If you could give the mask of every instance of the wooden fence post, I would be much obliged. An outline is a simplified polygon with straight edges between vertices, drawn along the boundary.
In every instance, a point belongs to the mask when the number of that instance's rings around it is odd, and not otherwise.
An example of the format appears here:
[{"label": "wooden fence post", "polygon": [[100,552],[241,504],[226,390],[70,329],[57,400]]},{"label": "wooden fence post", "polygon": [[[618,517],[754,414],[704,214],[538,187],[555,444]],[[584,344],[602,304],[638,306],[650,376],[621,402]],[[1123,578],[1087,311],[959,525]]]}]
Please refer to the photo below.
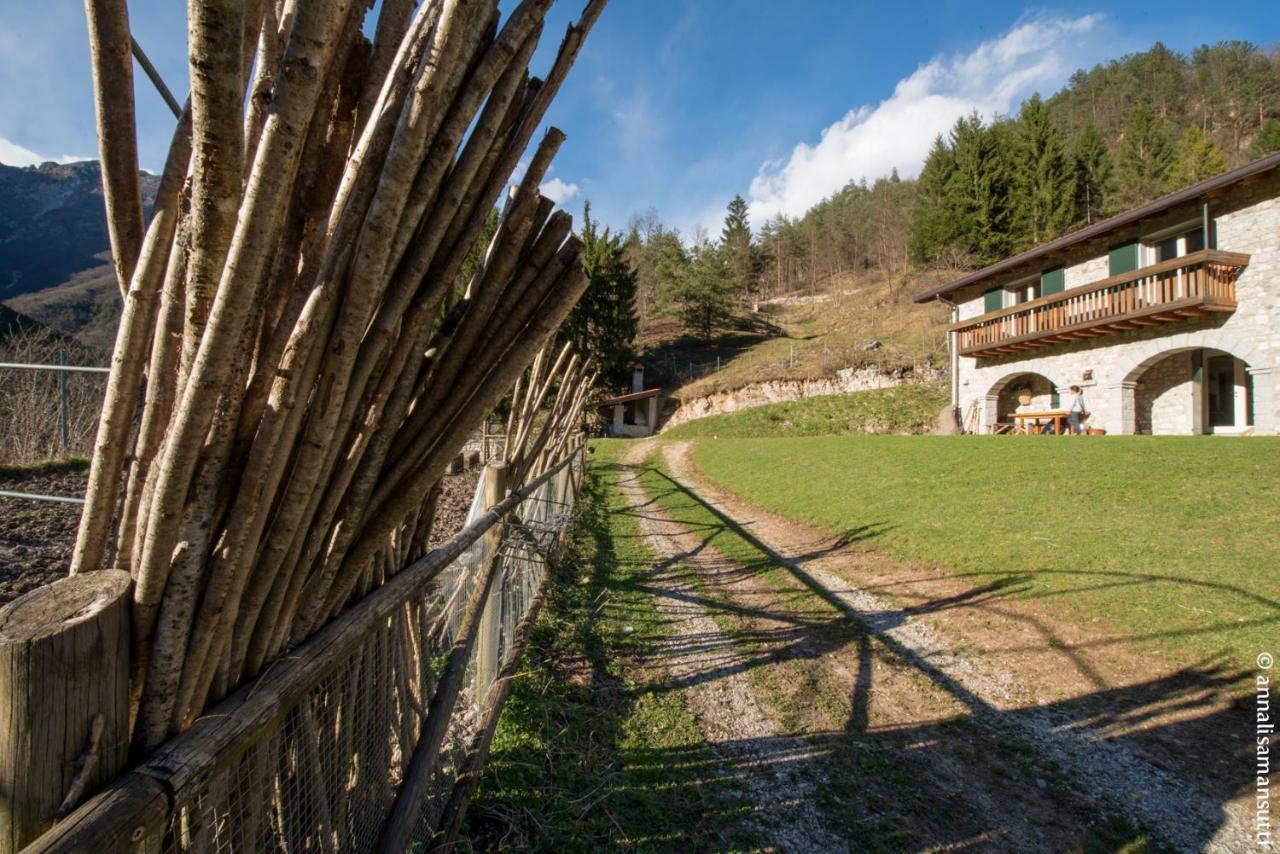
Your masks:
[{"label": "wooden fence post", "polygon": [[[498,636],[501,620],[503,585],[499,576],[485,605],[476,640],[476,679],[477,697],[483,697],[496,677],[499,653],[499,640]],[[498,461],[488,465],[482,473],[485,480],[484,503],[486,510],[501,502],[506,494],[506,467],[504,462]],[[490,549],[495,561],[502,559],[498,554],[501,544],[504,523],[499,522],[485,536],[491,540]]]},{"label": "wooden fence post", "polygon": [[123,772],[128,759],[128,731],[129,573],[113,570],[77,574],[33,591],[0,608],[0,854],[16,852],[76,806],[77,802]]}]

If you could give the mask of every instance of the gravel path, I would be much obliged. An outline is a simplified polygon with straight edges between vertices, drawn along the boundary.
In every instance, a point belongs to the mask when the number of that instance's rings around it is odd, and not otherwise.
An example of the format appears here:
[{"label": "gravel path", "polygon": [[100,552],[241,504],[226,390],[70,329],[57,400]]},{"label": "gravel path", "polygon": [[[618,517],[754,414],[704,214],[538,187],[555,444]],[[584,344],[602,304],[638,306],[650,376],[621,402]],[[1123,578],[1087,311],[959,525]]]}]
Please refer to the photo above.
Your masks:
[{"label": "gravel path", "polygon": [[[813,801],[818,781],[809,760],[823,752],[806,738],[788,736],[756,696],[745,666],[750,654],[719,626],[699,602],[700,585],[716,585],[720,574],[735,568],[711,551],[701,548],[698,539],[650,502],[635,477],[623,477],[618,484],[634,509],[651,547],[663,560],[647,573],[646,585],[664,592],[654,600],[673,630],[657,649],[654,664],[664,668],[673,682],[686,685],[683,696],[697,719],[710,749],[737,783],[744,801],[755,805],[749,827],[773,849],[791,851],[829,851],[845,847],[845,840],[829,832]],[[648,446],[638,445],[630,449],[623,462],[633,466],[643,459]],[[688,578],[688,569],[697,574],[698,581]]]}]

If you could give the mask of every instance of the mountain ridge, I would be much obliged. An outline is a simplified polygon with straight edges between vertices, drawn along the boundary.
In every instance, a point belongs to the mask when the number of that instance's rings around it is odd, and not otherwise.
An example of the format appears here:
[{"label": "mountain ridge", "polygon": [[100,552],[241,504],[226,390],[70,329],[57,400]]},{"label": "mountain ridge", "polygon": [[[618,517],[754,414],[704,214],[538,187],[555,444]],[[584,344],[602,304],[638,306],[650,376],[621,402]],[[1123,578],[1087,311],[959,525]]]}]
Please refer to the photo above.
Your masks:
[{"label": "mountain ridge", "polygon": [[[62,333],[75,336],[92,345],[109,347],[114,338],[114,324],[121,308],[110,260],[110,246],[103,201],[101,168],[97,160],[64,163],[48,162],[23,168],[0,163],[0,300],[21,314]],[[140,171],[144,212],[150,214],[160,177]]]}]

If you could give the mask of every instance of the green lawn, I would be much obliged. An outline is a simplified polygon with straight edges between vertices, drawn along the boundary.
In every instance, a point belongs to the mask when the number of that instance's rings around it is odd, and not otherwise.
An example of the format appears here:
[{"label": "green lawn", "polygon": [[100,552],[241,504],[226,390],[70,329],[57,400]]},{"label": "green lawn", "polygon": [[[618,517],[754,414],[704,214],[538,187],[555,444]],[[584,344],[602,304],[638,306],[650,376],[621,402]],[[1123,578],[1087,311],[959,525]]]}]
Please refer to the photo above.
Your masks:
[{"label": "green lawn", "polygon": [[1038,598],[1063,618],[1096,624],[1099,633],[1125,635],[1141,649],[1180,664],[1222,654],[1246,670],[1280,633],[1280,441],[1268,439],[1112,437],[1104,438],[830,436],[813,438],[729,439],[696,442],[693,459],[708,476],[751,501],[792,518],[865,537],[870,545],[895,557],[943,566],[980,584],[1001,581],[1004,595]]},{"label": "green lawn", "polygon": [[763,406],[725,415],[710,416],[691,421],[664,433],[664,438],[774,438],[782,436],[821,436],[875,433],[923,433],[933,428],[939,412],[947,402],[947,390],[939,384],[921,384],[865,391],[849,394],[825,396]]},{"label": "green lawn", "polygon": [[747,810],[709,749],[681,693],[669,690],[664,671],[651,665],[655,649],[670,631],[647,588],[647,576],[657,562],[616,483],[633,472],[617,462],[627,443],[600,442],[590,463],[587,496],[565,560],[556,567],[545,605],[532,634],[524,665],[501,717],[482,785],[468,813],[466,833],[474,848],[552,851],[750,849],[752,841],[737,831],[736,816]]}]

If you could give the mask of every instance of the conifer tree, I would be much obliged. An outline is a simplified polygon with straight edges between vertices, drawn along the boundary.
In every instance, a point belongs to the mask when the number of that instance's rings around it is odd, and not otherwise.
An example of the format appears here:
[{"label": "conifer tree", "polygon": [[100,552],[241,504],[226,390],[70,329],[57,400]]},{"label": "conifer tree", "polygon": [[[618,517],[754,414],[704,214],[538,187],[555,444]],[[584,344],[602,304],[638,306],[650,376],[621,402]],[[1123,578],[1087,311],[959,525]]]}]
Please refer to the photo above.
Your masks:
[{"label": "conifer tree", "polygon": [[1180,138],[1175,149],[1174,164],[1170,173],[1171,186],[1181,188],[1221,173],[1227,169],[1224,153],[1195,125],[1190,125]]},{"label": "conifer tree", "polygon": [[1273,119],[1267,119],[1260,127],[1252,143],[1249,153],[1250,159],[1256,159],[1280,150],[1280,121]]},{"label": "conifer tree", "polygon": [[911,258],[918,263],[931,263],[937,260],[945,248],[954,246],[957,241],[957,224],[948,207],[950,178],[955,169],[954,153],[940,133],[935,138],[923,166],[918,180],[912,219]]},{"label": "conifer tree", "polygon": [[1061,234],[1070,223],[1073,215],[1075,189],[1072,164],[1066,153],[1061,136],[1040,96],[1035,94],[1024,102],[1018,117],[1012,158],[1010,204],[1014,236],[1012,248],[1016,250],[1035,246]]},{"label": "conifer tree", "polygon": [[1084,126],[1076,142],[1074,154],[1075,194],[1075,221],[1088,224],[1105,217],[1113,210],[1112,200],[1115,192],[1114,169],[1110,153],[1095,124],[1089,123]]},{"label": "conifer tree", "polygon": [[955,167],[948,181],[948,212],[957,218],[960,246],[973,254],[980,263],[991,263],[1008,254],[1009,240],[1008,179],[1006,166],[1000,150],[1001,131],[984,127],[977,113],[958,121],[951,134],[951,145],[954,153]]},{"label": "conifer tree", "polygon": [[667,247],[660,273],[668,280],[674,312],[684,325],[705,341],[710,341],[718,327],[724,326],[732,319],[733,293],[733,278],[725,253],[721,247],[704,240],[686,255],[682,247],[677,254],[674,247]]},{"label": "conifer tree", "polygon": [[733,289],[745,297],[754,289],[754,265],[752,234],[749,224],[747,203],[739,193],[729,203],[721,237],[721,245],[725,253],[729,265]]},{"label": "conifer tree", "polygon": [[589,279],[588,288],[561,327],[560,338],[573,343],[577,351],[592,361],[599,372],[598,383],[601,388],[610,389],[625,386],[630,374],[630,367],[635,358],[637,271],[629,260],[622,234],[612,234],[607,227],[602,233],[590,215],[590,202],[584,205],[582,224],[579,236],[583,244],[582,262]]},{"label": "conifer tree", "polygon": [[1119,160],[1119,177],[1123,201],[1130,206],[1136,206],[1156,198],[1167,191],[1173,162],[1173,152],[1163,123],[1146,105],[1139,105],[1131,111],[1126,127]]}]

